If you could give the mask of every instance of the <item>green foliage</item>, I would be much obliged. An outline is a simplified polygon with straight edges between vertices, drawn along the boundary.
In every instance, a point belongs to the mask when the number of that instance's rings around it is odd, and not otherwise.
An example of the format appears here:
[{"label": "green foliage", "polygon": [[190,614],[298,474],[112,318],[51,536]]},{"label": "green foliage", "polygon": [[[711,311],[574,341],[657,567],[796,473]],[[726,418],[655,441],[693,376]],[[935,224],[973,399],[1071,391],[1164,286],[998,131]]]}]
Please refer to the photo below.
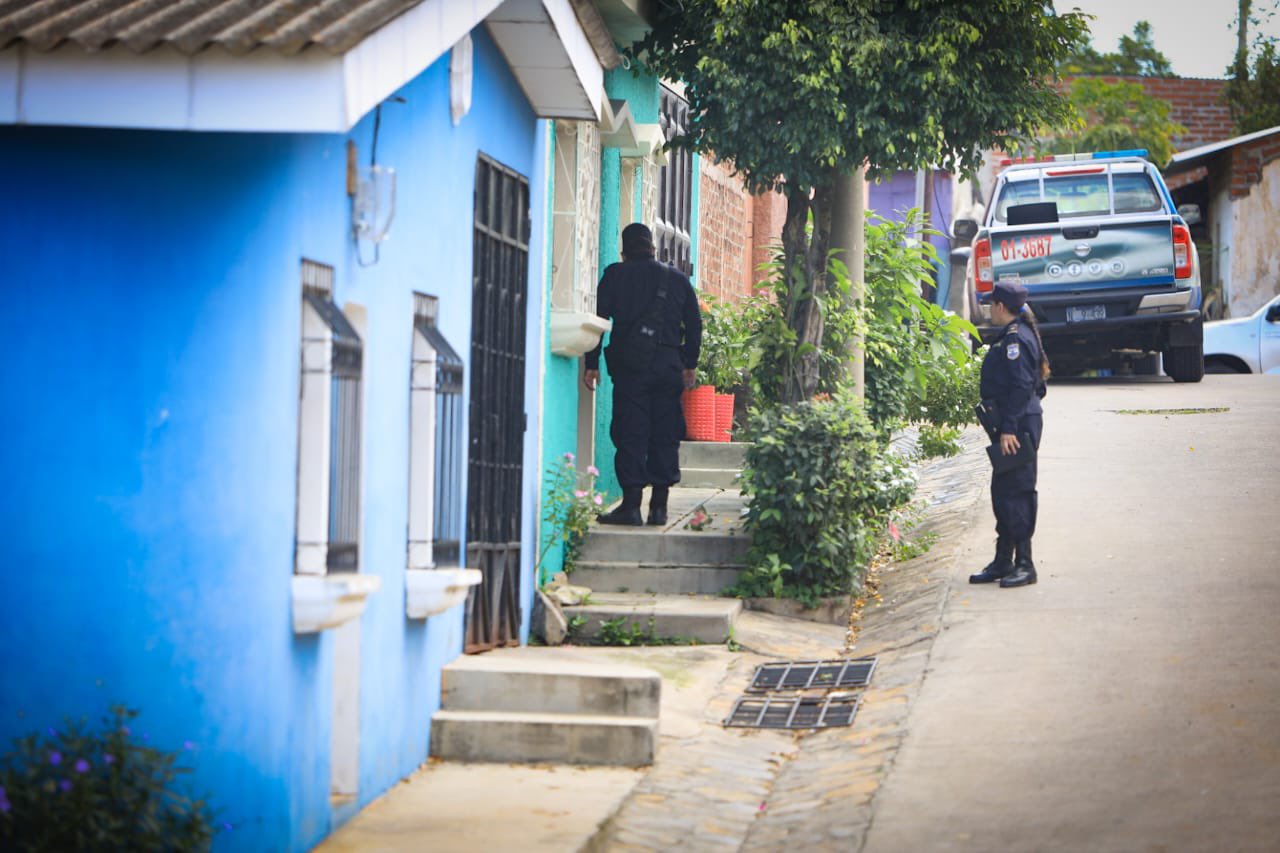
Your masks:
[{"label": "green foliage", "polygon": [[1251,70],[1246,63],[1242,70],[1240,62],[1233,66],[1234,75],[1227,83],[1224,89],[1224,98],[1229,108],[1238,133],[1245,134],[1280,125],[1280,57],[1273,42],[1263,42],[1258,49]]},{"label": "green foliage", "polygon": [[1030,137],[1039,126],[1066,112],[1051,84],[1055,68],[1086,31],[1086,18],[1076,13],[1058,15],[1041,0],[1001,0],[995,5],[926,0],[888,4],[871,0],[755,0],[668,0],[659,3],[654,29],[629,52],[655,73],[684,82],[696,122],[683,144],[717,153],[741,170],[753,190],[772,189],[784,181],[799,188],[829,185],[835,174],[852,174],[865,160],[884,170],[981,165],[978,150],[1008,144],[1011,136]]},{"label": "green foliage", "polygon": [[548,573],[547,558],[553,548],[563,543],[564,547],[562,570],[567,573],[572,572],[586,534],[603,506],[603,495],[595,490],[594,485],[600,471],[590,465],[582,475],[576,470],[574,453],[565,452],[558,463],[549,466],[546,472],[546,491],[544,519],[551,531],[545,538],[538,559],[539,578],[544,578]]},{"label": "green foliage", "polygon": [[867,413],[884,438],[908,422],[923,418],[956,427],[972,421],[972,412],[963,413],[961,399],[948,408],[948,385],[976,367],[969,341],[978,335],[972,324],[921,298],[920,282],[931,277],[936,252],[929,242],[909,243],[908,236],[922,225],[919,210],[907,210],[901,222],[892,222],[870,213],[866,227],[865,383]]},{"label": "green foliage", "polygon": [[744,494],[751,497],[744,525],[751,538],[747,569],[730,593],[750,597],[765,596],[794,598],[811,607],[825,596],[850,594],[859,586],[867,565],[876,553],[891,512],[910,498],[915,482],[904,461],[887,450],[857,401],[846,394],[788,405],[753,410],[747,427],[752,440],[742,477]]},{"label": "green foliage", "polygon": [[749,360],[750,332],[747,315],[737,303],[718,300],[708,294],[701,296],[704,302],[703,317],[702,345],[697,371],[697,380],[700,385],[712,385],[719,393],[732,393],[745,383]]},{"label": "green foliage", "polygon": [[1153,162],[1162,167],[1167,164],[1174,152],[1172,138],[1187,130],[1169,119],[1171,105],[1165,100],[1148,95],[1142,85],[1128,81],[1108,82],[1100,78],[1082,77],[1072,81],[1069,92],[1070,101],[1080,118],[1073,126],[1052,140],[1049,147],[1054,153],[1069,153],[1138,148],[1145,148]]},{"label": "green foliage", "polygon": [[782,189],[787,196],[782,287],[775,294],[795,352],[787,362],[781,397],[790,402],[809,398],[819,389],[824,302],[828,300],[828,257],[838,181],[869,163],[874,172],[942,166],[971,173],[981,167],[982,151],[996,146],[1012,151],[1043,126],[1054,126],[1070,118],[1069,107],[1053,86],[1054,69],[1086,32],[1086,17],[1075,12],[1059,15],[1043,0],[998,0],[993,4],[927,0],[890,3],[879,0],[660,0],[653,26],[644,39],[626,50],[638,67],[683,83],[695,120],[687,134],[670,144],[708,152],[732,164],[752,191]]},{"label": "green foliage", "polygon": [[1120,38],[1117,51],[1103,54],[1094,49],[1087,38],[1081,39],[1074,50],[1059,63],[1058,70],[1062,75],[1109,75],[1159,77],[1176,76],[1168,59],[1154,45],[1149,21],[1141,20],[1135,24],[1132,37],[1124,35]]},{"label": "green foliage", "polygon": [[656,633],[656,619],[651,615],[645,625],[622,616],[612,619],[602,621],[600,630],[593,643],[597,645],[623,647],[661,645],[697,645],[697,641],[689,637],[659,637]]},{"label": "green foliage", "polygon": [[39,851],[201,851],[210,848],[214,834],[211,811],[203,800],[193,800],[179,792],[178,778],[191,770],[178,764],[178,755],[146,744],[133,735],[129,725],[138,712],[116,705],[96,731],[82,722],[69,724],[62,730],[19,737],[0,765],[0,847],[6,850]]},{"label": "green foliage", "polygon": [[927,423],[921,425],[918,436],[917,451],[918,458],[926,459],[940,457],[949,457],[957,455],[961,452],[962,448],[959,442],[961,430],[955,427]]}]

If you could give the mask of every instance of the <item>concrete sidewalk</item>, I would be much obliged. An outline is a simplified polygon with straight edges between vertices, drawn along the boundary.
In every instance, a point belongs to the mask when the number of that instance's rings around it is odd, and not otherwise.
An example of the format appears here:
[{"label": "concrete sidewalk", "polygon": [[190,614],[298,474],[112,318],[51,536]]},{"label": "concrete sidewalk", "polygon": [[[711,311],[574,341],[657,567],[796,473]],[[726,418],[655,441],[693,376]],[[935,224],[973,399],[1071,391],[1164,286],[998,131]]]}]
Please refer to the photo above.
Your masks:
[{"label": "concrete sidewalk", "polygon": [[[769,850],[796,844],[828,850],[833,842],[842,849],[865,831],[870,819],[870,804],[905,733],[906,714],[920,686],[962,534],[985,487],[986,460],[978,433],[966,434],[967,453],[925,466],[917,499],[927,506],[924,527],[940,536],[930,553],[882,572],[882,604],[867,607],[854,649],[846,649],[847,628],[752,612],[742,613],[736,628],[737,652],[718,646],[620,648],[576,647],[505,649],[490,654],[629,664],[651,668],[663,677],[659,750],[652,768],[631,769],[430,763],[375,802],[318,848],[321,852],[507,849],[538,851],[610,850]],[[760,662],[836,657],[845,653],[879,656],[878,668],[852,728],[817,733],[723,728],[722,722]]]}]

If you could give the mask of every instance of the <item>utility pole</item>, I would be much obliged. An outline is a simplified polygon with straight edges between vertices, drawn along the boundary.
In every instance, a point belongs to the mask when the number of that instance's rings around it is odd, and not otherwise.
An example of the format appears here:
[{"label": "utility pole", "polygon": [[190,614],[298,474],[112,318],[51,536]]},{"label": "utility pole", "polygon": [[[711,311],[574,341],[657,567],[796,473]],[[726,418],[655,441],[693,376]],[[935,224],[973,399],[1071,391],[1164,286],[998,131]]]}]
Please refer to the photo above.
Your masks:
[{"label": "utility pole", "polygon": [[[840,258],[847,265],[851,282],[844,310],[855,310],[863,303],[865,291],[865,253],[866,169],[864,164],[851,175],[842,175],[837,178],[835,187],[830,248],[841,251]],[[844,359],[857,399],[865,399],[864,338],[859,332],[848,343]]]}]

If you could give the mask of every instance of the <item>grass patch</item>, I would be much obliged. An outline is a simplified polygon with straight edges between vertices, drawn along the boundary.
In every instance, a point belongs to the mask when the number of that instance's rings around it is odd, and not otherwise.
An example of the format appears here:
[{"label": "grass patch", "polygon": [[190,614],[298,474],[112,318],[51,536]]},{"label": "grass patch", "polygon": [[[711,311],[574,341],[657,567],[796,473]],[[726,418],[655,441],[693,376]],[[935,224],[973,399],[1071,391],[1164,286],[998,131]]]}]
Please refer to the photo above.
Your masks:
[{"label": "grass patch", "polygon": [[1229,407],[1204,407],[1200,408],[1180,408],[1158,409],[1130,409],[1112,410],[1114,413],[1128,415],[1176,415],[1213,414],[1224,413],[1230,411]]}]

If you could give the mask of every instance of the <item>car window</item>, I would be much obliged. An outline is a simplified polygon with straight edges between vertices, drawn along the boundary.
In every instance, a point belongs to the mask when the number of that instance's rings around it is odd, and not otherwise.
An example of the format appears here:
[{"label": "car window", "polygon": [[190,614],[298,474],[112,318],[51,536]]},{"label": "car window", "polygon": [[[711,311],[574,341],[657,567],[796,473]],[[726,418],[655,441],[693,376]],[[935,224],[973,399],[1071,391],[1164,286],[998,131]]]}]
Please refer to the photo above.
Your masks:
[{"label": "car window", "polygon": [[[996,211],[996,218],[1002,222],[1007,221],[1007,210],[1010,206],[1040,201],[1056,202],[1060,218],[1101,215],[1111,213],[1107,175],[1102,173],[1046,176],[1042,198],[1038,180],[1011,181],[1005,184]],[[1159,211],[1162,207],[1160,197],[1151,179],[1144,173],[1113,173],[1112,178],[1116,213],[1136,213]]]},{"label": "car window", "polygon": [[1128,213],[1151,212],[1161,209],[1161,201],[1154,185],[1146,174],[1113,174],[1113,190],[1115,197],[1115,213]]}]

